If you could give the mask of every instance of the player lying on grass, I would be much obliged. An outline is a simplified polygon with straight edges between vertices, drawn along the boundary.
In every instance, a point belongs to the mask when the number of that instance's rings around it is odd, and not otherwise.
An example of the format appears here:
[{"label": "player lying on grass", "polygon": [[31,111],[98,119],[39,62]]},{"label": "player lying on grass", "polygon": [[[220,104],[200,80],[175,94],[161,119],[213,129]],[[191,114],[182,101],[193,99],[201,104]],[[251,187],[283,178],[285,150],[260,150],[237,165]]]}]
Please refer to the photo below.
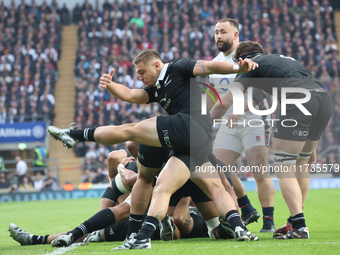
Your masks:
[{"label": "player lying on grass", "polygon": [[[125,215],[122,215],[123,221],[118,221],[104,228],[82,236],[76,239],[74,243],[84,242],[86,245],[90,242],[105,242],[122,241],[126,238],[129,224],[128,218],[129,214],[129,209],[130,197],[123,202],[124,203],[117,205],[119,206],[114,207],[115,215],[118,215],[118,210],[120,213],[125,212]],[[54,244],[59,236],[66,234],[66,232],[62,233],[41,236],[28,233],[17,226],[12,222],[9,227],[10,235],[13,239],[23,245],[53,244],[51,246],[55,246]],[[161,240],[161,231],[158,227],[152,236],[152,240]],[[180,238],[180,233],[177,228],[173,227],[174,229],[173,237],[176,239]],[[159,225],[162,226],[162,224]]]},{"label": "player lying on grass", "polygon": [[[173,218],[175,223],[174,228],[174,239],[199,238],[209,237],[213,232],[213,236],[217,238],[229,239],[231,237],[221,229],[215,228],[211,231],[207,225],[203,217],[197,208],[189,205],[191,200],[191,197],[183,197],[174,208],[173,213]],[[117,222],[107,227],[76,239],[75,243],[82,243],[87,244],[91,242],[107,242],[122,241],[126,238],[129,224],[128,220]],[[65,234],[67,232],[42,236],[28,233],[20,228],[12,222],[9,227],[10,235],[13,239],[22,245],[28,245],[51,244],[61,235]],[[162,231],[158,228],[152,236],[152,240],[162,240]],[[129,204],[129,199],[126,199],[123,203]],[[205,207],[209,205],[205,203]]]},{"label": "player lying on grass", "polygon": [[[57,247],[68,246],[72,244],[77,239],[86,234],[108,226],[118,221],[115,218],[115,207],[102,210],[73,230],[64,235],[59,236],[57,240],[52,245]],[[203,214],[208,222],[213,218],[215,223],[218,214],[210,199],[206,196],[198,186],[189,180],[184,186],[173,195],[174,197],[179,198],[192,195],[194,202],[198,204],[202,202],[210,202],[209,206],[202,205],[202,208],[206,208],[202,214]],[[156,147],[147,146],[139,143],[139,154],[137,164],[139,172],[141,167],[145,171],[153,170],[156,169],[143,166],[150,163],[150,158],[155,159],[156,157],[158,166],[162,166],[168,154],[161,151]],[[161,222],[161,227],[164,233],[162,239],[165,240],[172,240],[172,234],[171,223],[167,215]],[[130,226],[128,230],[128,237],[134,236],[140,227],[144,217],[144,215],[135,225],[136,230]],[[230,233],[228,236],[235,237],[235,233],[232,231],[231,226],[224,222],[223,221],[223,226],[219,226],[222,232],[224,231]],[[130,171],[126,170],[130,176],[128,178],[133,180],[133,175],[137,175]],[[220,223],[214,224],[213,228],[217,227]],[[150,180],[151,184],[154,183],[154,178]],[[158,173],[160,168],[156,168]],[[144,212],[148,209],[145,207]],[[138,162],[142,160],[142,164]]]},{"label": "player lying on grass", "polygon": [[[197,217],[188,215],[189,219],[185,218],[185,224],[181,225],[181,228],[183,237],[191,238],[196,237],[206,237],[209,233],[201,230],[206,228],[210,230],[209,232],[213,231],[216,238],[230,239],[235,237],[235,233],[226,232],[224,228],[219,223],[218,218],[218,214],[211,200],[193,183],[189,180],[184,186],[173,195],[170,203],[169,212],[179,224],[184,222],[181,218],[183,215],[187,216],[189,209],[189,204],[183,204],[181,198],[185,197],[190,200],[189,195],[192,195],[194,201],[204,216],[204,218],[197,219]],[[11,236],[17,241],[23,244],[41,244],[50,243],[58,237],[65,233],[38,238],[38,237],[29,234],[14,225],[10,225]],[[130,201],[129,198],[117,206],[110,208],[115,216],[117,223],[122,220],[126,220],[128,217],[130,206]],[[176,239],[176,233],[172,223],[167,216],[160,224],[161,230],[161,240],[171,240],[175,237]],[[122,166],[119,174],[125,171],[126,173],[122,175],[122,183],[126,183],[124,177],[134,180],[137,175],[135,172],[136,165],[130,164],[131,171]],[[110,153],[108,160],[109,164],[121,159],[124,156],[129,156],[125,151],[115,151]],[[98,241],[101,231],[95,231],[90,234],[87,241],[95,240]],[[106,198],[110,201],[114,200],[113,204],[116,204],[116,200],[109,197]],[[51,244],[56,247],[59,240],[57,240]],[[76,241],[77,242],[82,241],[81,235]],[[189,229],[187,228],[195,230],[192,232],[187,230]],[[121,162],[127,162],[125,158]],[[123,225],[112,225],[111,226],[121,226]],[[93,217],[87,221],[92,221]],[[126,188],[130,188],[126,184]],[[106,240],[114,240],[110,239],[106,238]],[[102,197],[101,204],[102,204],[103,198]],[[126,234],[128,233],[126,228]]]}]

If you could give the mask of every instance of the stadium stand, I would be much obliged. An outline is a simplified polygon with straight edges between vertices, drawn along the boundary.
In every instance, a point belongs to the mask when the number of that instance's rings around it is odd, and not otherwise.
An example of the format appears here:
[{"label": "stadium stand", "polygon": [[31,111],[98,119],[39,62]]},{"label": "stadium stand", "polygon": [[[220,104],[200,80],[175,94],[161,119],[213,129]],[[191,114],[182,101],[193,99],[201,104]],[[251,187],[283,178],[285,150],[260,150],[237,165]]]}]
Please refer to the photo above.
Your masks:
[{"label": "stadium stand", "polygon": [[33,0],[31,7],[23,3],[16,7],[13,2],[9,8],[5,7],[3,3],[0,7],[0,81],[1,85],[0,100],[0,123],[7,123],[42,120],[46,117],[53,122],[54,116],[54,91],[56,82],[58,78],[58,67],[56,63],[60,57],[61,49],[60,45],[62,32],[62,24],[60,20],[60,15],[56,9],[50,7],[45,3],[40,6],[36,6]]}]

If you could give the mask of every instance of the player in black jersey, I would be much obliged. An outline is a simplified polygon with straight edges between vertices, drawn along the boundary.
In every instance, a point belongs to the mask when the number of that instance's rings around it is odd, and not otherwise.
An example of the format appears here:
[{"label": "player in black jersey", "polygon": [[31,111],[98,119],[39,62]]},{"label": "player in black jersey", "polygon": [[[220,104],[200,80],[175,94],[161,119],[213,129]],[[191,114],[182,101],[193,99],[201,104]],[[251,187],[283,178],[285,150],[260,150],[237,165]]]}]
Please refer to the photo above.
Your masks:
[{"label": "player in black jersey", "polygon": [[[277,239],[304,239],[309,238],[309,230],[306,226],[302,209],[306,198],[310,182],[309,175],[309,166],[315,162],[315,148],[332,114],[332,104],[329,96],[322,87],[320,82],[312,76],[310,72],[295,59],[281,55],[264,55],[264,51],[260,43],[247,41],[239,44],[234,55],[235,59],[247,57],[258,63],[260,67],[246,74],[238,75],[233,84],[245,92],[251,86],[256,87],[253,91],[253,101],[262,100],[267,94],[272,94],[276,88],[278,97],[281,104],[281,110],[286,108],[286,115],[280,113],[274,133],[274,147],[276,172],[279,179],[280,188],[290,212],[290,216],[286,225],[273,233]],[[220,118],[233,103],[239,103],[243,106],[243,98],[238,101],[234,100],[232,94],[229,90],[222,99],[222,104],[217,104],[211,111],[212,118]],[[241,115],[233,115],[229,117],[228,124],[237,123]],[[247,104],[244,111],[249,110]]]},{"label": "player in black jersey", "polygon": [[[123,241],[126,237],[129,225],[129,220],[124,220],[113,224],[100,230],[81,237],[74,242],[78,243],[82,242],[86,244],[90,242],[108,242]],[[16,224],[10,223],[9,230],[13,239],[22,245],[39,245],[50,244],[60,236],[65,234],[66,232],[56,234],[46,235],[41,235],[43,236],[28,233],[20,228]],[[151,237],[152,240],[161,240],[160,235],[160,230],[158,227]],[[179,239],[180,235],[178,229],[175,234],[175,239]],[[207,237],[201,233],[200,233],[195,233],[201,237]]]},{"label": "player in black jersey", "polygon": [[[158,52],[151,50],[144,50],[133,60],[140,80],[146,85],[147,89],[129,89],[123,85],[112,82],[112,77],[114,69],[108,74],[103,75],[100,79],[100,85],[117,98],[132,103],[142,103],[159,102],[170,116],[161,116],[135,123],[118,126],[105,126],[94,129],[75,130],[71,127],[63,130],[52,126],[48,128],[49,133],[55,138],[62,141],[67,147],[72,147],[79,141],[94,141],[105,145],[109,145],[129,141],[133,141],[150,146],[171,148],[171,155],[160,175],[153,193],[151,204],[144,225],[128,248],[150,248],[149,236],[159,223],[165,216],[171,195],[185,183],[190,177],[190,170],[195,168],[194,166],[206,166],[212,154],[211,141],[211,120],[209,115],[201,115],[201,92],[194,83],[195,89],[190,89],[190,78],[217,73],[225,74],[232,73],[244,73],[256,68],[257,64],[246,60],[240,61],[239,66],[224,62],[182,59],[166,64],[162,62]],[[258,240],[258,238],[245,229],[241,221],[235,202],[229,193],[223,188],[219,179],[215,178],[197,178],[192,180],[213,200],[220,215],[226,218],[236,231],[236,240]],[[153,171],[141,172],[132,192],[132,204],[131,213],[138,222],[146,208],[151,196],[153,179],[161,166],[156,166]],[[140,243],[141,240],[147,240],[147,243]]]}]

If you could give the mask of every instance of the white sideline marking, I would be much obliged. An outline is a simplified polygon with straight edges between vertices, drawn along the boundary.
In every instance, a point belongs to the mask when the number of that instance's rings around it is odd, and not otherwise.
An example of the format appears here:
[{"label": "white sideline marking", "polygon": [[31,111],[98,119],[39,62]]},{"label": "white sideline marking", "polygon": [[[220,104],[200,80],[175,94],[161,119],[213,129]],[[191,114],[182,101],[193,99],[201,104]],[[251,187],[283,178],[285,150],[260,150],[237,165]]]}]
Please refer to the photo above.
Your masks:
[{"label": "white sideline marking", "polygon": [[[71,246],[67,247],[62,247],[57,249],[51,253],[47,253],[44,255],[62,255],[69,251],[70,251],[79,247],[83,245],[83,243],[73,243]],[[300,244],[294,243],[287,244],[289,243],[274,244],[277,246],[281,246],[300,245],[311,244],[316,245],[320,245],[324,244],[329,245],[337,245],[340,243],[338,242],[313,242],[309,243],[302,243]],[[192,249],[195,247],[182,247],[184,248],[165,249],[163,250],[181,250]],[[207,247],[203,246],[205,247],[198,247],[195,249],[205,249],[218,248],[218,246],[211,246]],[[253,245],[250,247],[268,247],[272,245],[270,245]],[[232,246],[230,247],[236,248],[245,247],[243,246]]]},{"label": "white sideline marking", "polygon": [[[311,242],[309,243],[300,243],[302,244],[294,243],[287,243],[275,244],[275,246],[282,246],[299,245],[304,245],[308,244],[315,245],[337,245],[340,243],[338,242]],[[183,248],[165,249],[166,250],[182,250],[191,249],[195,249],[195,247],[181,247]],[[197,247],[196,249],[207,249],[220,248],[217,246],[205,246],[201,247]],[[264,245],[258,244],[260,245],[252,245],[248,247],[269,247],[273,245],[268,245],[262,244]],[[238,248],[243,248],[246,246],[242,246],[236,245],[238,246],[231,246],[229,247]]]},{"label": "white sideline marking", "polygon": [[[320,245],[324,244],[329,245],[339,244],[339,242],[312,242],[310,243],[299,243],[301,244],[293,243],[287,243],[275,244],[275,246],[282,246],[299,245],[303,245],[307,244],[316,245]],[[267,245],[263,244],[265,245],[252,245],[252,247],[267,247],[272,245]],[[231,246],[235,248],[243,247],[245,246]]]},{"label": "white sideline marking", "polygon": [[45,255],[61,255],[67,252],[77,248],[83,245],[83,243],[74,243],[70,245],[71,246],[58,248],[57,249],[50,253],[46,253]]}]

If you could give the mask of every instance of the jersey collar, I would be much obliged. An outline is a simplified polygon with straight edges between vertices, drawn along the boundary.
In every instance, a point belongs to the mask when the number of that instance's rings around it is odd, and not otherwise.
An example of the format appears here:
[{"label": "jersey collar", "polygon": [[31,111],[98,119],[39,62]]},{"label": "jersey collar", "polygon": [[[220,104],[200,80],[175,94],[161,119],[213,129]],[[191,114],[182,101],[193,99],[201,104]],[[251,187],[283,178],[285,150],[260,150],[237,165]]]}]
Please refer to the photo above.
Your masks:
[{"label": "jersey collar", "polygon": [[223,54],[225,53],[221,52],[223,55],[224,56],[227,58],[232,58],[233,54],[235,53],[236,49],[228,55],[227,56]]},{"label": "jersey collar", "polygon": [[156,82],[154,86],[158,89],[161,86],[159,81],[163,81],[164,78],[168,67],[169,63],[168,63],[164,64],[164,65]]}]

